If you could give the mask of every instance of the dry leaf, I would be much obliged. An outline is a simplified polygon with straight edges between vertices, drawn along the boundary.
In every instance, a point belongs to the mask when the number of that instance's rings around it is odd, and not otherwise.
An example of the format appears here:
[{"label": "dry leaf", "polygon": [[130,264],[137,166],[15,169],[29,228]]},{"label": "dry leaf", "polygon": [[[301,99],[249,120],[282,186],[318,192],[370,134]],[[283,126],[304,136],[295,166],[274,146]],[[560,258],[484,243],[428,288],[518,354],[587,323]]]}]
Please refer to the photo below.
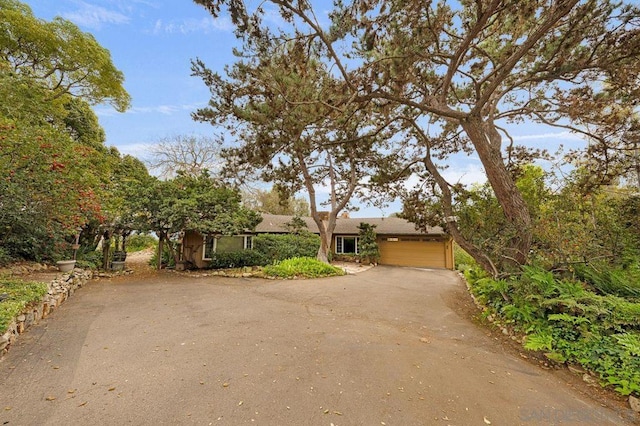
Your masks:
[{"label": "dry leaf", "polygon": [[489,421],[486,417],[482,418],[484,419],[484,423],[488,425],[492,424],[491,423],[491,421]]},{"label": "dry leaf", "polygon": [[112,387],[107,390],[109,391],[113,391],[117,388],[116,387]]},{"label": "dry leaf", "polygon": [[46,397],[47,402],[48,401],[52,401],[56,400],[56,397],[54,396],[50,396]]},{"label": "dry leaf", "polygon": [[80,407],[85,406],[88,402],[89,401],[84,401],[84,402],[78,405]]}]

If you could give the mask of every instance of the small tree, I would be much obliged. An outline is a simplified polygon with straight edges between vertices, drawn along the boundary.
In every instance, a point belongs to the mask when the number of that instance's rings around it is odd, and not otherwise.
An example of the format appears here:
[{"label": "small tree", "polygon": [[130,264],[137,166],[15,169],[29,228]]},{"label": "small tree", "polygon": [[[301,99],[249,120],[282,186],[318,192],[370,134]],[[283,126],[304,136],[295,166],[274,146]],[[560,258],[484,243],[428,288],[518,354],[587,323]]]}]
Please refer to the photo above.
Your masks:
[{"label": "small tree", "polygon": [[359,240],[358,244],[360,257],[363,263],[370,263],[375,264],[379,261],[380,255],[379,249],[377,241],[377,236],[375,232],[376,225],[373,225],[362,222],[358,225],[359,233]]},{"label": "small tree", "polygon": [[158,261],[160,266],[162,249],[165,242],[174,260],[179,261],[175,243],[180,232],[187,230],[195,230],[205,234],[214,234],[229,235],[238,234],[254,228],[261,220],[258,214],[243,207],[240,202],[240,195],[238,191],[210,178],[206,172],[197,177],[180,174],[174,179],[166,181],[156,180],[148,185],[141,185],[129,199],[129,207],[138,224],[136,228],[143,231],[154,231],[159,238]]}]

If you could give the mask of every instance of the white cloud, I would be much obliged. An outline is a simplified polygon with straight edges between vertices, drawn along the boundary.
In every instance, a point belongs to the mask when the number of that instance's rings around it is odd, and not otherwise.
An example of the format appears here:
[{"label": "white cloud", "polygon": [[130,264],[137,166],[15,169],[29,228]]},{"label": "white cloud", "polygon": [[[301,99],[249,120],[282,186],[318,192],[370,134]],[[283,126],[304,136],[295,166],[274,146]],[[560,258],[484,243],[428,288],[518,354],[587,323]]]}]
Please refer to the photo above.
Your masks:
[{"label": "white cloud", "polygon": [[[123,114],[155,114],[172,115],[181,111],[194,111],[207,103],[195,103],[193,104],[169,105],[160,105],[143,107],[133,106]],[[112,117],[121,114],[112,108],[108,107],[97,108],[93,111],[100,117]]]},{"label": "white cloud", "polygon": [[460,183],[464,185],[470,185],[478,183],[483,185],[487,180],[486,175],[482,166],[475,164],[468,164],[463,167],[457,167],[454,165],[442,172],[443,177],[451,184]]},{"label": "white cloud", "polygon": [[62,16],[80,26],[96,29],[100,29],[105,24],[126,24],[130,21],[130,17],[119,12],[107,9],[101,6],[96,5],[80,1],[78,3],[79,9],[73,12],[64,13]]},{"label": "white cloud", "polygon": [[119,145],[115,145],[121,154],[126,155],[131,155],[137,158],[144,160],[148,157],[150,152],[156,144],[148,143],[133,143],[135,144]]},{"label": "white cloud", "polygon": [[161,34],[182,34],[184,35],[194,33],[208,33],[221,31],[226,32],[232,31],[234,27],[228,17],[215,18],[209,17],[204,17],[199,19],[186,19],[178,21],[170,21],[166,22],[160,19],[156,20],[152,33],[156,35]]},{"label": "white cloud", "polygon": [[568,131],[563,131],[561,132],[553,132],[536,134],[524,135],[513,136],[513,140],[518,141],[543,140],[557,141],[558,140],[583,140],[584,138],[580,135],[576,133]]}]

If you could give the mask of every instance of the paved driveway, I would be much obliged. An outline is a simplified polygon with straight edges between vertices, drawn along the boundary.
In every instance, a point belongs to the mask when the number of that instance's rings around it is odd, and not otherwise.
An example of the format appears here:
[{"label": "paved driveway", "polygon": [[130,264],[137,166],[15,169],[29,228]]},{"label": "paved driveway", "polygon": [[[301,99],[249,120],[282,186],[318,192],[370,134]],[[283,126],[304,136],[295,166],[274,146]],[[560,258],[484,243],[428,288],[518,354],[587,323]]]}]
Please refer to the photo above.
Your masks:
[{"label": "paved driveway", "polygon": [[188,278],[165,272],[157,276],[92,282],[78,292],[48,319],[23,336],[0,364],[0,424],[21,425],[120,424],[277,425],[439,425],[630,424],[627,412],[604,409],[572,389],[556,375],[528,363],[457,312],[470,302],[462,284],[454,272],[378,267],[360,274],[323,280],[293,281],[268,281],[252,279]]}]

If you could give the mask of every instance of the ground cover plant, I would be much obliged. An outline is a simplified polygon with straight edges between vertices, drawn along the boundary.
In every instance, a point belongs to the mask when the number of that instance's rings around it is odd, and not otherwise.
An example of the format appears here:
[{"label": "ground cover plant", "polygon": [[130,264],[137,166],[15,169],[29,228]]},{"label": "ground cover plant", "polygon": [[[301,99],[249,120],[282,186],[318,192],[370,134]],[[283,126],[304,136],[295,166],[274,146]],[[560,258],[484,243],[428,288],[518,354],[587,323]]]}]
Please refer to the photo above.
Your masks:
[{"label": "ground cover plant", "polygon": [[548,358],[556,362],[578,364],[598,375],[602,386],[610,386],[622,395],[640,395],[640,302],[613,294],[601,294],[588,284],[571,277],[564,278],[538,267],[524,267],[522,275],[504,279],[493,279],[480,272],[478,267],[465,269],[465,275],[475,296],[486,308],[485,314],[494,316],[498,322],[526,336],[524,342],[525,349],[543,351]]},{"label": "ground cover plant", "polygon": [[265,266],[263,269],[264,275],[282,278],[316,278],[332,276],[340,276],[346,274],[341,269],[320,261],[314,258],[306,257],[301,257],[283,260],[272,265]]},{"label": "ground cover plant", "polygon": [[30,304],[41,300],[47,291],[47,284],[39,282],[25,282],[13,279],[5,278],[0,278],[0,335],[6,332],[12,320],[18,315]]}]

